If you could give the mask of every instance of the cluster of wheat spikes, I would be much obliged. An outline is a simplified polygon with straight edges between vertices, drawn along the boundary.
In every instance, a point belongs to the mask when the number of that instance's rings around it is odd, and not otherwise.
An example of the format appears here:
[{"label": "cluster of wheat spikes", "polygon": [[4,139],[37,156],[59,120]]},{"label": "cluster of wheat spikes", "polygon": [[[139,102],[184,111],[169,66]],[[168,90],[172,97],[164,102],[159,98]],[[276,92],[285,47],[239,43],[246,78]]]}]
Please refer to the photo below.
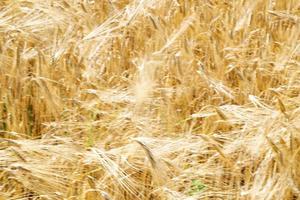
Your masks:
[{"label": "cluster of wheat spikes", "polygon": [[213,199],[270,200],[300,200],[300,0],[0,0],[0,200],[184,200]]}]

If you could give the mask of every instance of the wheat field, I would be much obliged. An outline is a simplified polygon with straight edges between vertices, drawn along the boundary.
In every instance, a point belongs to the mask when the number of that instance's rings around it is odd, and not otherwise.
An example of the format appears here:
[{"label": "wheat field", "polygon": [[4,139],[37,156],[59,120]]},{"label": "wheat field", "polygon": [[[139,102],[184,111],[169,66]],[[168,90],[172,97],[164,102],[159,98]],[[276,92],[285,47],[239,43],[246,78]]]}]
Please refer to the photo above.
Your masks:
[{"label": "wheat field", "polygon": [[0,0],[0,200],[214,200],[300,200],[300,0]]}]

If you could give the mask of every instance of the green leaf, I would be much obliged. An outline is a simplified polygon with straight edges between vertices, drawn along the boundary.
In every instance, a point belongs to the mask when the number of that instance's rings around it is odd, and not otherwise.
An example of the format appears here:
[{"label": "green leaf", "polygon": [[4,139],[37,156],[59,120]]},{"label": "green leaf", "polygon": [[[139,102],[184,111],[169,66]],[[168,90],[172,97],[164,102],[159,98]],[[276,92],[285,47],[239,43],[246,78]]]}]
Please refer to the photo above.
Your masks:
[{"label": "green leaf", "polygon": [[194,180],[196,179],[192,180],[192,182],[189,193],[190,196],[197,194],[202,191],[202,190],[206,188],[206,186],[199,180]]}]

